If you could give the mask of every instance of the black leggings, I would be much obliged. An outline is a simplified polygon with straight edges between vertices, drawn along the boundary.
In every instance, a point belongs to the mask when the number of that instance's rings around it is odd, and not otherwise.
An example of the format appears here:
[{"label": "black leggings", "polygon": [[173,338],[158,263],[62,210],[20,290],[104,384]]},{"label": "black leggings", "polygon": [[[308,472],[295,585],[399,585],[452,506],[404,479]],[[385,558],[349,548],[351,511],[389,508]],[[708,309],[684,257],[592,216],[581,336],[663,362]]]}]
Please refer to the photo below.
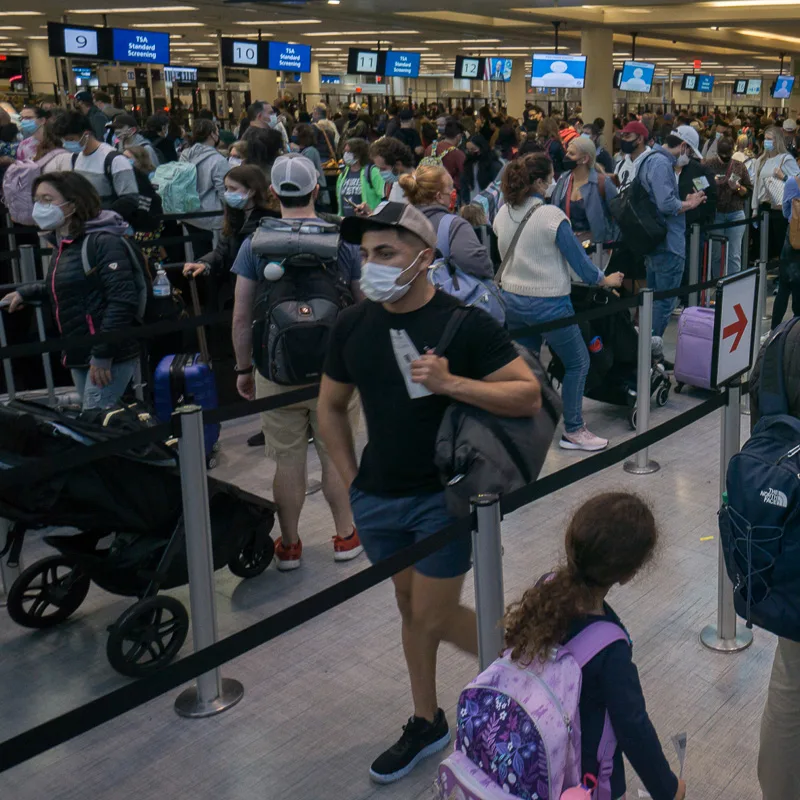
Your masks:
[{"label": "black leggings", "polygon": [[787,235],[782,248],[779,275],[778,292],[774,300],[771,328],[775,328],[783,321],[791,295],[793,316],[800,316],[800,252],[791,247]]}]

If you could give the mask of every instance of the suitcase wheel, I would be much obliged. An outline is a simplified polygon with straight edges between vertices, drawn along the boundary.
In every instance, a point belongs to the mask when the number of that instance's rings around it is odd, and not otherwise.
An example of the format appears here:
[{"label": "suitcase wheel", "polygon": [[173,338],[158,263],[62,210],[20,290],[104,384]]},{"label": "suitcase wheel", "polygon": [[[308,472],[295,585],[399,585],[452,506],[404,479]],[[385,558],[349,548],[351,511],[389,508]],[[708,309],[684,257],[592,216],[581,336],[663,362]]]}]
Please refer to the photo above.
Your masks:
[{"label": "suitcase wheel", "polygon": [[208,470],[214,469],[218,464],[217,458],[213,456],[208,457],[206,464]]},{"label": "suitcase wheel", "polygon": [[628,421],[631,429],[635,431],[637,426],[637,409],[635,405],[629,410]]},{"label": "suitcase wheel", "polygon": [[215,442],[212,448],[212,452],[214,453],[218,453],[220,449],[221,445],[219,441],[218,441],[216,442]]},{"label": "suitcase wheel", "polygon": [[676,382],[675,391],[676,394],[680,394],[683,388],[684,384],[681,382]]},{"label": "suitcase wheel", "polygon": [[656,402],[659,407],[663,407],[667,404],[669,396],[670,388],[670,384],[668,383],[659,388],[656,394]]}]

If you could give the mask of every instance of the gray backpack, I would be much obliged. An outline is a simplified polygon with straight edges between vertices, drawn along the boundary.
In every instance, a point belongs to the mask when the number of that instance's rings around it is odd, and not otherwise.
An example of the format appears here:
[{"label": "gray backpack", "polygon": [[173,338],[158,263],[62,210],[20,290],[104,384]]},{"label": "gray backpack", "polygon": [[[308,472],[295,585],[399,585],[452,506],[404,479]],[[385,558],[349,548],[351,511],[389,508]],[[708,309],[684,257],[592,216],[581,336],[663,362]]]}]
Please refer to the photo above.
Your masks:
[{"label": "gray backpack", "polygon": [[[448,407],[439,428],[435,448],[435,462],[446,491],[447,504],[452,513],[459,515],[468,512],[470,499],[481,493],[507,494],[536,480],[544,462],[561,415],[562,405],[560,396],[552,387],[543,367],[535,356],[520,344],[513,344],[539,381],[542,395],[542,409],[535,417],[521,418],[501,417],[471,405],[455,402]],[[437,355],[444,355],[470,309],[462,308],[454,312],[435,350]]]},{"label": "gray backpack", "polygon": [[[263,218],[252,239],[251,248],[261,259],[259,282],[254,306],[253,339],[253,361],[260,374],[269,380],[280,385],[294,386],[318,382],[321,377],[330,334],[340,311],[353,303],[353,298],[338,268],[339,230],[336,224],[320,220],[287,220]],[[274,279],[275,263],[284,269],[282,276]]]}]

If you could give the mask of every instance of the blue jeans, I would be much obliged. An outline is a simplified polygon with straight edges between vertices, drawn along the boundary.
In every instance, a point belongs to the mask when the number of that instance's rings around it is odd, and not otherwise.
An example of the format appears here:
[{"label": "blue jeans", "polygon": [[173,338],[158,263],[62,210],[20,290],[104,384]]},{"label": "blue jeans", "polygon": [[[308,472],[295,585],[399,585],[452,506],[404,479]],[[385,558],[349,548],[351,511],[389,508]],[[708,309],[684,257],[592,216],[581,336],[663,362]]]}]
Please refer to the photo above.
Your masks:
[{"label": "blue jeans", "polygon": [[[681,286],[684,268],[685,259],[683,255],[661,252],[645,256],[647,286],[656,292],[676,289]],[[677,297],[663,300],[654,300],[653,309],[653,327],[652,334],[656,336],[663,336],[673,310],[676,306],[678,301]]]},{"label": "blue jeans", "polygon": [[[386,497],[368,494],[351,485],[350,492],[350,502],[356,528],[365,551],[370,561],[376,563],[413,544],[429,537],[451,524],[455,519],[448,510],[444,491],[403,497]],[[471,537],[463,536],[431,555],[416,562],[415,569],[423,576],[435,578],[452,578],[465,574],[471,567]]]},{"label": "blue jeans", "polygon": [[[728,274],[738,273],[742,267],[742,250],[746,225],[740,225],[733,227],[714,231],[714,235],[724,235],[728,241]],[[721,269],[721,260],[720,247],[716,242],[712,242],[710,258],[711,258],[711,277],[719,278]],[[745,219],[745,212],[742,210],[726,213],[717,212],[715,216],[715,223],[740,221]]]},{"label": "blue jeans", "polygon": [[138,359],[132,359],[119,363],[113,363],[111,367],[112,381],[108,386],[98,387],[89,380],[89,368],[71,369],[71,373],[78,393],[81,397],[83,410],[98,408],[102,409],[115,405],[124,392],[133,377],[138,363]]},{"label": "blue jeans", "polygon": [[[538,352],[543,337],[565,366],[565,374],[561,389],[566,433],[572,433],[584,427],[582,412],[582,399],[590,364],[588,349],[578,326],[572,325],[535,336],[519,337],[518,341],[528,348]],[[504,291],[503,295],[506,305],[506,321],[510,330],[572,316],[574,311],[569,297],[541,298],[512,294]]]}]

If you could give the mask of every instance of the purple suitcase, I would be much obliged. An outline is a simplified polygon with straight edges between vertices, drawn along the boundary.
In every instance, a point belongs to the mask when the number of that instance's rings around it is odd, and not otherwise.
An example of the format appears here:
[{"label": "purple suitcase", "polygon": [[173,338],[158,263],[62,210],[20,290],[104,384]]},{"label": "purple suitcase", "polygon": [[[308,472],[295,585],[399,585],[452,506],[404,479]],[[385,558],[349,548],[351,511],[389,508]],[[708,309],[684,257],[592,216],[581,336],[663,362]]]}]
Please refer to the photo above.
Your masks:
[{"label": "purple suitcase", "polygon": [[710,389],[715,309],[711,308],[697,307],[690,307],[685,309],[679,320],[676,354],[674,368],[674,376],[677,383],[675,392],[679,392],[685,384],[706,389]]}]

